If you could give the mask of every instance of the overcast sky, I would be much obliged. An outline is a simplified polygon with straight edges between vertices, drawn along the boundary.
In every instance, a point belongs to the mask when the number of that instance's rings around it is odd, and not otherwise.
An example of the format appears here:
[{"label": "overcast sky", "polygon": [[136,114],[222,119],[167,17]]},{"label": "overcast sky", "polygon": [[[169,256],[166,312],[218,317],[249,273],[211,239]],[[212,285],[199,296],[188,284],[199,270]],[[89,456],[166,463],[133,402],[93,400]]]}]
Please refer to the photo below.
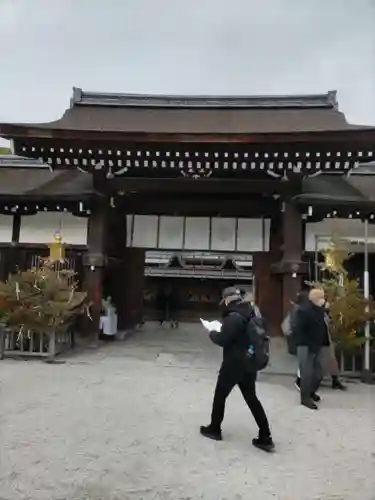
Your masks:
[{"label": "overcast sky", "polygon": [[324,92],[338,89],[341,108],[353,123],[375,124],[375,0],[0,0],[0,121],[48,121],[58,118],[68,105],[73,85],[88,90],[148,93],[209,94],[278,94]]}]

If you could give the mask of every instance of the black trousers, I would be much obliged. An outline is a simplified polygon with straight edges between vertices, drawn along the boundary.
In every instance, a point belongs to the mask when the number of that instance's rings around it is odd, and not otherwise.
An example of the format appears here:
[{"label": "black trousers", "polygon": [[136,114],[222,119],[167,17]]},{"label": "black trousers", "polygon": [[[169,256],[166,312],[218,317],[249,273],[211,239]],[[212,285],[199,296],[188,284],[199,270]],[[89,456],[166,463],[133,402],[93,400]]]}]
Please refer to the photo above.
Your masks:
[{"label": "black trousers", "polygon": [[211,418],[211,424],[213,428],[220,429],[224,416],[226,399],[237,384],[246,403],[248,406],[259,428],[259,436],[268,438],[271,434],[267,417],[263,407],[256,394],[256,373],[250,373],[243,371],[240,373],[233,373],[229,370],[222,368],[219,373],[216,386],[213,403]]},{"label": "black trousers", "polygon": [[306,402],[310,400],[312,394],[317,392],[323,378],[323,369],[324,353],[323,349],[319,349],[318,352],[311,352],[307,346],[298,346],[297,352],[301,382],[300,390],[301,392],[301,402]]}]

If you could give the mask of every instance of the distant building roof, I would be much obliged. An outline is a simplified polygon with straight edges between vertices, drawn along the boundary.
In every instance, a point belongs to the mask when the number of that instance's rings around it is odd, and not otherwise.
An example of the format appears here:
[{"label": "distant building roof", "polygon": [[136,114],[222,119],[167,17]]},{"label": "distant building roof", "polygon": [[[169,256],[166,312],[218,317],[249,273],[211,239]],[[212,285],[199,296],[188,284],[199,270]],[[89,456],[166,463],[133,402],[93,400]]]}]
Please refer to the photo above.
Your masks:
[{"label": "distant building roof", "polygon": [[42,162],[41,160],[37,159],[20,156],[9,154],[0,154],[0,168],[10,168],[14,167],[27,168],[37,168],[42,169],[44,168],[48,170],[50,167]]},{"label": "distant building roof", "polygon": [[314,95],[266,96],[187,96],[147,95],[85,92],[80,89],[74,88],[70,106],[59,120],[47,123],[25,124],[0,124],[0,136],[9,138],[21,133],[23,129],[32,129],[33,134],[49,131],[57,133],[61,131],[112,132],[145,134],[150,133],[173,134],[259,134],[336,131],[346,131],[372,128],[348,124],[343,113],[339,111],[335,91]]},{"label": "distant building roof", "polygon": [[369,162],[367,163],[361,163],[356,166],[350,173],[350,175],[375,175],[375,162]]},{"label": "distant building roof", "polygon": [[84,197],[93,193],[92,176],[81,172],[77,170],[61,170],[51,171],[49,167],[38,160],[10,155],[0,155],[0,199],[17,197],[37,199],[67,197],[75,198]]},{"label": "distant building roof", "polygon": [[374,205],[375,209],[375,178],[372,173],[356,175],[353,172],[351,175],[323,174],[315,177],[305,178],[302,185],[302,192],[294,198],[297,202],[304,203],[311,203],[328,204],[335,203],[345,205]]}]

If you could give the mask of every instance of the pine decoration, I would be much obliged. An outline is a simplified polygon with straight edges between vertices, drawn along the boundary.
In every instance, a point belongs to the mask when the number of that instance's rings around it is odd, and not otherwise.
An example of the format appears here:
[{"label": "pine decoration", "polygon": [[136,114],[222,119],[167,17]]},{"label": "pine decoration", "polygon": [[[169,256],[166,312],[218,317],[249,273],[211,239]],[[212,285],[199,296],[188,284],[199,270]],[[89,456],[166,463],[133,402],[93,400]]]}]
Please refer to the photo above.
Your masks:
[{"label": "pine decoration", "polygon": [[357,279],[350,279],[345,264],[351,256],[347,242],[334,237],[331,242],[328,248],[322,251],[325,260],[322,266],[324,276],[319,282],[311,283],[314,287],[322,287],[325,291],[326,297],[330,305],[331,321],[331,332],[333,340],[344,350],[352,350],[359,346],[364,344],[366,340],[363,335],[364,327],[367,321],[374,321],[375,317],[375,303],[372,298],[366,299]]},{"label": "pine decoration", "polygon": [[0,314],[4,323],[11,328],[35,332],[46,333],[66,327],[75,316],[83,313],[86,309],[86,294],[77,290],[77,284],[74,271],[70,270],[60,270],[52,260],[43,260],[40,266],[10,275],[6,282],[0,282]]}]

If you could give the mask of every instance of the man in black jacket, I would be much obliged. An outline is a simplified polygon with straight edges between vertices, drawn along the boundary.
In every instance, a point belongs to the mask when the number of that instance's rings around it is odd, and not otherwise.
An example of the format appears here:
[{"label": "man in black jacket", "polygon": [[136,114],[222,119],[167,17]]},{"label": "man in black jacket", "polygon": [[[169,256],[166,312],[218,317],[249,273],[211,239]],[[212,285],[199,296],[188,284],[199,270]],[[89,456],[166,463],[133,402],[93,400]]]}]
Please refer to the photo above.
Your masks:
[{"label": "man in black jacket", "polygon": [[222,295],[224,306],[222,327],[220,332],[210,332],[210,337],[213,342],[223,348],[223,360],[217,381],[214,397],[210,425],[201,427],[200,431],[203,436],[216,440],[222,440],[221,426],[224,416],[226,399],[237,384],[259,428],[259,436],[252,441],[254,446],[266,451],[272,451],[274,446],[268,421],[262,405],[257,397],[255,385],[256,379],[256,372],[249,372],[246,358],[249,342],[246,331],[248,321],[255,314],[250,304],[242,301],[240,291],[233,287],[229,287],[224,290]]},{"label": "man in black jacket", "polygon": [[329,336],[325,310],[325,295],[323,289],[313,289],[309,292],[308,301],[300,307],[296,313],[294,332],[300,371],[300,378],[301,404],[310,409],[318,409],[316,402],[320,401],[320,397],[316,393],[323,377],[323,352],[322,348],[329,345]]}]

